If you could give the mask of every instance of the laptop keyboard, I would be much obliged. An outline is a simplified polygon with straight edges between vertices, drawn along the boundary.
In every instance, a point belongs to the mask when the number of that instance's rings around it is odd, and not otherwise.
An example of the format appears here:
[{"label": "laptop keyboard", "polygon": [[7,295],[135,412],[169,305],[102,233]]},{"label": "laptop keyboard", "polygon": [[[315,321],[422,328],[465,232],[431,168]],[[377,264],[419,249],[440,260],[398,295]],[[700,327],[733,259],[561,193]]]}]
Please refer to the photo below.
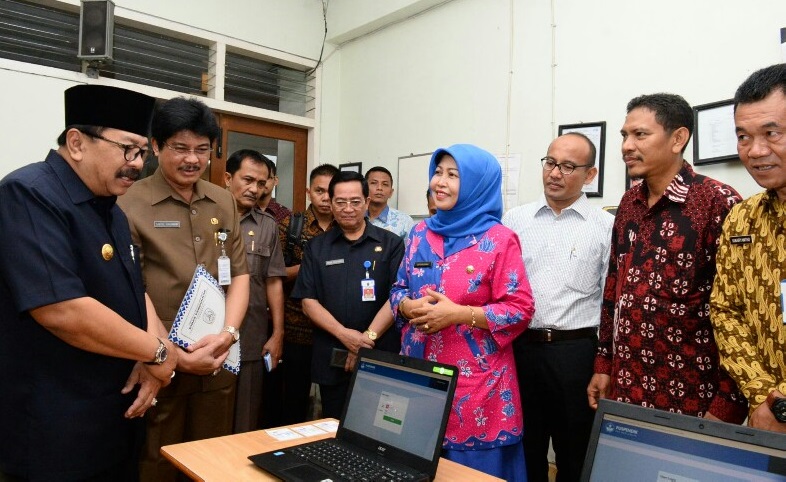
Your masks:
[{"label": "laptop keyboard", "polygon": [[334,473],[344,479],[354,482],[372,482],[407,481],[420,480],[414,474],[392,469],[381,464],[370,458],[347,449],[331,440],[326,440],[320,443],[293,448],[291,452]]}]

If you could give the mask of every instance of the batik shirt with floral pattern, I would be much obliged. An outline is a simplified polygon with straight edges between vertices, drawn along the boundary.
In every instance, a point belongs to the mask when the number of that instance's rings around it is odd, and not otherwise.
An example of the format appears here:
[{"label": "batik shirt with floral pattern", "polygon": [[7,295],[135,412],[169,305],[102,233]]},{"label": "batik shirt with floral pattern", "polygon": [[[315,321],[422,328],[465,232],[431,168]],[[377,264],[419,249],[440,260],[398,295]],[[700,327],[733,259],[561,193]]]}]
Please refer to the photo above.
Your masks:
[{"label": "batik shirt with floral pattern", "polygon": [[652,207],[648,206],[648,191],[645,183],[637,185],[624,194],[617,212],[612,234],[610,262],[604,295],[595,372],[611,375],[607,397],[628,403],[699,416],[709,412],[726,421],[740,423],[745,418],[746,406],[744,398],[721,365],[709,315],[709,301],[715,270],[716,251],[723,221],[733,205],[742,199],[732,187],[695,173],[689,164],[685,164],[667,187],[663,195]]},{"label": "batik shirt with floral pattern", "polygon": [[415,299],[425,296],[427,287],[441,292],[457,305],[482,306],[490,329],[473,328],[465,324],[456,324],[429,335],[416,330],[398,315],[396,321],[402,328],[402,353],[457,366],[459,370],[459,378],[443,446],[452,450],[470,450],[492,448],[518,443],[522,433],[522,414],[512,346],[513,340],[526,329],[534,311],[534,304],[522,259],[520,245],[516,234],[502,225],[496,225],[479,237],[470,236],[457,240],[454,253],[444,257],[443,237],[427,229],[425,222],[420,222],[410,233],[397,280],[391,291],[391,303],[396,316],[400,300],[406,296]]}]

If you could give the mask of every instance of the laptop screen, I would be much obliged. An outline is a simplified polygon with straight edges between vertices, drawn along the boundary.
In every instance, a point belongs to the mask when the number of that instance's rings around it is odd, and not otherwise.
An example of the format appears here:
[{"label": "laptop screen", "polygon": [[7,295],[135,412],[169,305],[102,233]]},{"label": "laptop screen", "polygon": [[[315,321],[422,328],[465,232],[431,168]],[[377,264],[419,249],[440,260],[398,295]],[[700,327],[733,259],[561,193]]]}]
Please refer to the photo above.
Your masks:
[{"label": "laptop screen", "polygon": [[443,420],[449,412],[451,380],[455,377],[453,368],[434,366],[427,370],[361,357],[358,362],[357,372],[342,421],[343,428],[425,459],[432,460],[435,454],[441,447]]},{"label": "laptop screen", "polygon": [[758,430],[624,404],[628,407],[601,407],[593,431],[593,437],[585,463],[583,480],[610,482],[619,481],[642,480],[657,482],[736,481],[786,481],[786,436]]}]

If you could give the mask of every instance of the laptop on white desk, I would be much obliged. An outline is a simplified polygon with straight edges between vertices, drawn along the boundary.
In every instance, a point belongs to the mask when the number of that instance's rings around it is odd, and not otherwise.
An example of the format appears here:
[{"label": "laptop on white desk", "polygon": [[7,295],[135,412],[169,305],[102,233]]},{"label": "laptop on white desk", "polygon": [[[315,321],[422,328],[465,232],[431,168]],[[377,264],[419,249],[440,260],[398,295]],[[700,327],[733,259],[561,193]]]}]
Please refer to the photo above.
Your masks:
[{"label": "laptop on white desk", "polygon": [[[435,477],[459,372],[456,367],[381,351],[362,349],[359,354],[343,413],[335,438],[305,443],[288,448],[249,456],[254,464],[287,482],[374,480],[394,480],[427,481]],[[341,468],[316,459],[314,453],[318,450],[336,449],[333,445],[365,459],[370,466],[384,466],[384,472],[374,476],[359,476],[354,472],[362,463],[351,462],[349,467]]]}]

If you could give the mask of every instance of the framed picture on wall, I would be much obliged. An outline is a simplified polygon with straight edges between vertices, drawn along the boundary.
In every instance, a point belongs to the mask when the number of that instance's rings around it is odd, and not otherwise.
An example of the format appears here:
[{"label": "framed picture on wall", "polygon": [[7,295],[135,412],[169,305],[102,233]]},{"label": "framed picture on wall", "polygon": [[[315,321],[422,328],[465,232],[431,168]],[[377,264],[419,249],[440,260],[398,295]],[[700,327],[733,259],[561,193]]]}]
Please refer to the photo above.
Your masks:
[{"label": "framed picture on wall", "polygon": [[339,164],[338,168],[339,168],[340,171],[349,171],[356,172],[360,174],[363,174],[362,169],[362,162],[354,162],[356,163],[351,163]]},{"label": "framed picture on wall", "polygon": [[596,150],[596,154],[595,165],[599,171],[592,183],[584,186],[583,191],[590,197],[602,197],[603,193],[604,160],[605,156],[605,139],[606,121],[599,122],[560,125],[558,129],[558,134],[561,135],[573,132],[578,132],[588,137],[594,143]]},{"label": "framed picture on wall", "polygon": [[717,163],[738,160],[737,143],[734,120],[733,105],[733,100],[726,100],[693,107],[694,121],[693,148],[693,165],[699,165]]}]

